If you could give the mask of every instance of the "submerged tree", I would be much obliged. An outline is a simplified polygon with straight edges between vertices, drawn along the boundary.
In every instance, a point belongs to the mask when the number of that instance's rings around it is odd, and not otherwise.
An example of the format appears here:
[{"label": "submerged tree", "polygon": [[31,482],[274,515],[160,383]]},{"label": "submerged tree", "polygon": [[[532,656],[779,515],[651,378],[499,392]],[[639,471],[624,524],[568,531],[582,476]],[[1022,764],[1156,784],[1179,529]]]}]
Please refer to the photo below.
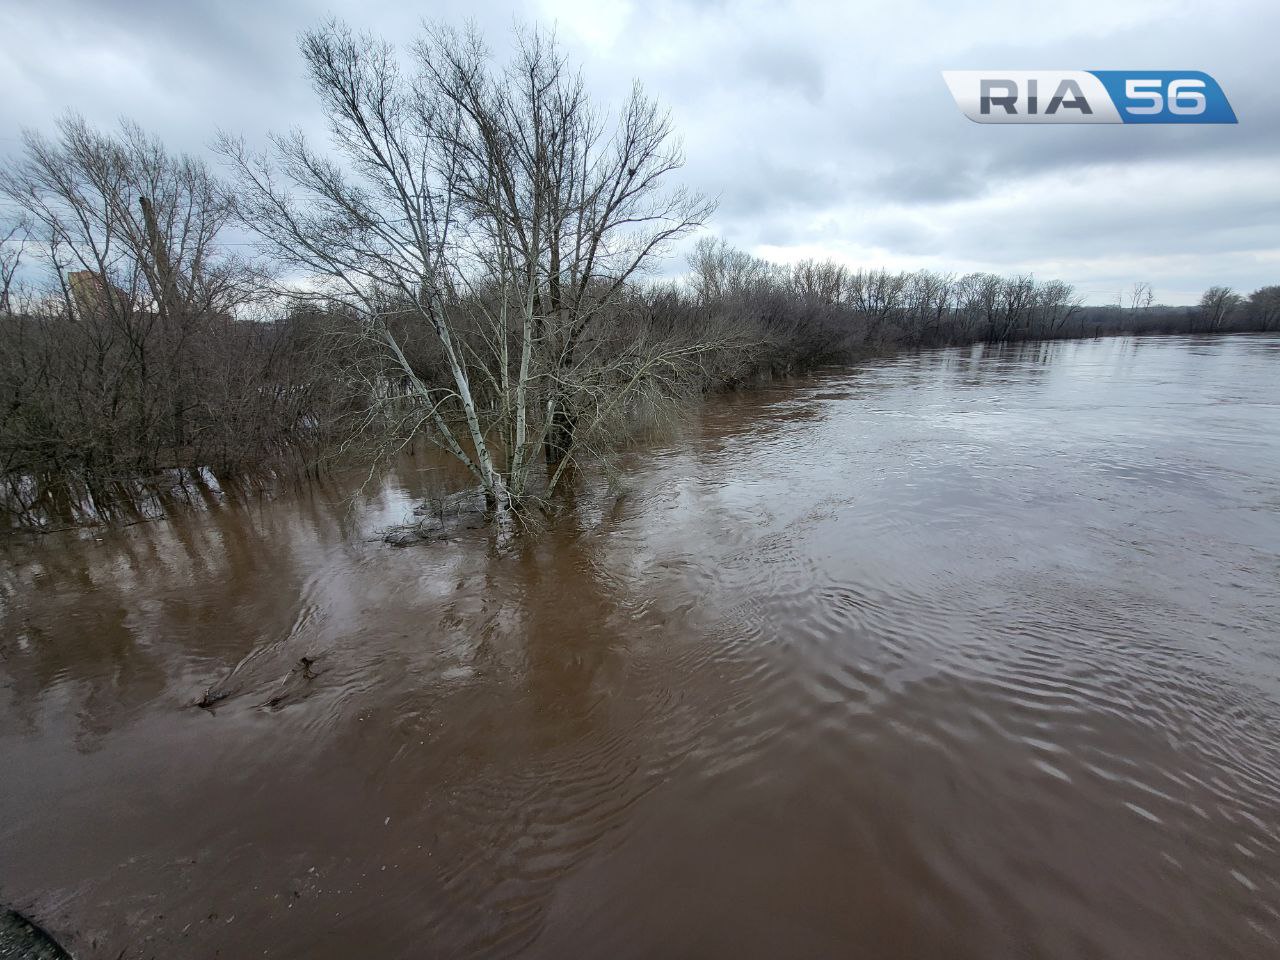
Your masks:
[{"label": "submerged tree", "polygon": [[[667,243],[700,225],[713,208],[705,198],[666,184],[683,160],[668,117],[638,86],[612,117],[595,108],[553,41],[536,31],[522,33],[511,65],[497,68],[477,35],[435,27],[414,45],[403,68],[394,46],[331,22],[302,36],[301,49],[328,118],[336,157],[316,147],[299,133],[275,136],[268,154],[253,154],[239,141],[223,136],[218,147],[238,174],[243,216],[278,261],[305,278],[300,295],[338,305],[349,320],[345,332],[372,353],[359,387],[366,404],[361,426],[400,440],[421,429],[468,468],[493,506],[517,505],[530,494],[535,463],[548,466],[547,491],[624,415],[675,396],[708,347],[697,340],[654,337],[629,310],[628,287]],[[411,356],[410,342],[426,339],[437,354],[446,377],[431,380]]]},{"label": "submerged tree", "polygon": [[300,423],[308,395],[282,386],[278,332],[272,325],[238,322],[239,312],[264,294],[264,277],[219,240],[233,216],[234,202],[200,160],[172,153],[137,126],[127,122],[115,133],[101,132],[73,114],[60,120],[56,137],[27,133],[23,155],[0,173],[0,192],[23,218],[20,249],[31,267],[25,296],[16,297],[14,244],[0,259],[0,387],[7,400],[0,414],[0,465],[7,487],[22,493],[40,476],[83,478],[91,496],[106,481],[128,481],[166,469],[208,467],[222,473],[256,461]]},{"label": "submerged tree", "polygon": [[1209,332],[1217,332],[1224,327],[1243,302],[1243,298],[1228,286],[1212,286],[1205,291],[1200,300],[1199,307],[1203,324]]},{"label": "submerged tree", "polygon": [[1257,289],[1248,297],[1247,308],[1255,329],[1262,331],[1270,331],[1280,328],[1280,286],[1272,285]]}]

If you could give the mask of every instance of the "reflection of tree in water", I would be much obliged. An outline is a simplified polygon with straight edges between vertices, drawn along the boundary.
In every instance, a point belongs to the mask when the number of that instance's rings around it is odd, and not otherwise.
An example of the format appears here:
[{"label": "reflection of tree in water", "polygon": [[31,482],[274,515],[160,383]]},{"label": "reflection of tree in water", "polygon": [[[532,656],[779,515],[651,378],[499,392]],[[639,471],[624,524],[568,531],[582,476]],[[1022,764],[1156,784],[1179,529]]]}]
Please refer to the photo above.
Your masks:
[{"label": "reflection of tree in water", "polygon": [[334,524],[330,505],[316,497],[299,499],[284,510],[215,506],[209,512],[116,531],[102,530],[100,538],[51,538],[7,547],[14,560],[0,574],[0,671],[12,695],[12,712],[30,733],[39,729],[44,700],[62,716],[75,715],[78,746],[88,751],[147,704],[162,699],[166,709],[180,709],[193,701],[193,676],[215,678],[259,645],[287,633],[295,618],[308,562]]},{"label": "reflection of tree in water", "polygon": [[359,712],[336,727],[317,764],[378,785],[376,804],[431,853],[412,878],[419,912],[414,922],[443,943],[509,947],[530,942],[543,924],[555,885],[624,822],[627,809],[657,783],[682,753],[667,741],[647,694],[626,671],[636,639],[653,631],[633,590],[609,572],[606,554],[615,546],[595,528],[602,515],[593,503],[567,509],[549,530],[501,546],[479,534],[469,540],[395,552],[394,556],[423,568],[423,588],[393,589],[378,599],[377,625],[334,652],[333,674],[350,672],[350,683],[378,680],[352,707]]},{"label": "reflection of tree in water", "polygon": [[48,708],[57,712],[54,723],[67,714],[76,716],[76,744],[83,752],[95,749],[100,738],[110,731],[120,715],[158,696],[166,685],[159,657],[139,648],[129,624],[129,609],[110,596],[102,596],[89,614],[68,610],[62,602],[30,608],[27,603],[41,598],[44,592],[34,585],[30,593],[13,603],[13,576],[5,576],[3,589],[7,601],[0,617],[0,631],[7,639],[0,668],[11,697],[9,709],[24,731],[33,734],[41,727],[41,708],[48,695]]},{"label": "reflection of tree in water", "polygon": [[[58,740],[64,717],[82,750],[93,749],[134,722],[182,716],[201,688],[252,656],[236,678],[244,693],[146,756],[120,758],[121,768],[137,781],[180,761],[174,744],[201,744],[213,756],[238,759],[233,769],[196,767],[201,796],[183,792],[175,801],[195,834],[223,837],[236,848],[289,859],[301,844],[347,890],[355,877],[419,853],[422,860],[410,883],[387,895],[415,897],[406,925],[457,944],[530,942],[545,920],[556,882],[619,834],[630,809],[682,759],[701,722],[696,703],[675,716],[665,695],[672,682],[660,638],[683,628],[653,611],[654,581],[635,577],[648,561],[627,546],[626,518],[635,505],[600,481],[540,534],[501,544],[479,531],[450,542],[399,551],[363,542],[340,497],[302,494],[285,502],[238,505],[78,542],[35,542],[0,577],[4,636],[23,631],[23,648],[9,644],[1,667],[8,715],[23,717],[32,742]],[[319,635],[327,646],[309,697],[284,710],[258,714],[279,677]],[[327,837],[318,849],[302,829],[273,838],[308,803],[313,823],[348,823],[350,834]],[[144,858],[129,870],[127,884],[149,891],[160,867]],[[210,797],[231,798],[250,783],[255,809],[240,817]],[[164,816],[150,799],[134,812],[139,823]],[[224,734],[248,713],[243,742]],[[377,807],[373,834],[355,825]],[[399,832],[383,829],[383,807]]]},{"label": "reflection of tree in water", "polygon": [[522,552],[521,563],[526,589],[526,656],[529,705],[535,723],[552,743],[591,734],[594,713],[607,694],[596,686],[597,677],[614,644],[626,641],[615,622],[618,604],[617,585],[604,583],[584,532],[568,522]]}]

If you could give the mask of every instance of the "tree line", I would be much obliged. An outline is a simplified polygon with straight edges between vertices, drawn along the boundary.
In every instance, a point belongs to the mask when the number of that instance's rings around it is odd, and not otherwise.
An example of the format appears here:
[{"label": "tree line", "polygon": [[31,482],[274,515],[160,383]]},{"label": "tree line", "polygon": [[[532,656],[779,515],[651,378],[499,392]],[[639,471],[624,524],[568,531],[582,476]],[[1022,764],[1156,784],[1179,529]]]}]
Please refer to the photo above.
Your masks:
[{"label": "tree line", "polygon": [[492,511],[505,516],[552,496],[580,463],[608,454],[639,426],[675,418],[705,393],[755,378],[907,347],[1136,333],[1280,330],[1280,287],[1265,287],[1245,299],[1227,288],[1211,287],[1197,308],[1158,307],[1144,283],[1113,307],[1085,307],[1069,284],[1026,277],[856,270],[831,261],[774,265],[708,237],[697,241],[681,281],[656,281],[652,269],[673,244],[707,224],[715,203],[676,182],[684,159],[669,116],[638,84],[615,110],[597,104],[553,40],[534,29],[523,33],[509,62],[497,64],[476,33],[432,26],[406,51],[333,20],[302,35],[300,51],[331,128],[327,145],[293,131],[273,135],[264,151],[224,133],[214,143],[219,166],[172,151],[132,123],[107,134],[70,115],[51,138],[27,132],[22,154],[0,172],[0,192],[13,216],[0,251],[0,498],[9,525],[108,517],[145,494],[219,483],[254,473],[296,472],[326,461],[378,463],[419,439],[434,443],[466,468]]}]

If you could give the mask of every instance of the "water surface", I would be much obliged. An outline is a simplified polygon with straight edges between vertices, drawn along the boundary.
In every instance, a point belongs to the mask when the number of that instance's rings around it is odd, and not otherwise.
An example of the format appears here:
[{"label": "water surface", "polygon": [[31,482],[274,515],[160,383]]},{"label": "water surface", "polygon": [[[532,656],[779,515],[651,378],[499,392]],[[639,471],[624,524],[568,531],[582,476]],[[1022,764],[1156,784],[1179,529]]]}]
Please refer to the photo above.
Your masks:
[{"label": "water surface", "polygon": [[[375,536],[445,480],[426,458],[359,496],[338,484],[108,532],[6,545],[0,570],[0,901],[38,919],[81,957],[687,957],[1228,958],[1280,956],[1280,337],[1120,339],[927,352],[712,401],[685,432],[627,455],[619,484],[588,480],[568,514],[544,533],[510,542],[465,529],[448,542],[396,550]],[[227,696],[206,710],[191,705],[210,686]]]}]

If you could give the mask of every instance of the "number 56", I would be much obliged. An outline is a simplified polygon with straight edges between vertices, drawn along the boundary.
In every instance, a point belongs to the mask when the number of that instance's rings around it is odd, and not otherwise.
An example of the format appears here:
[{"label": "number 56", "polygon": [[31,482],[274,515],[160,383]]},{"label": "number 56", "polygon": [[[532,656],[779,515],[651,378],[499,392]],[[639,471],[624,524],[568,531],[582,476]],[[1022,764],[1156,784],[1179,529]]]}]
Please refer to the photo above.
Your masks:
[{"label": "number 56", "polygon": [[[1204,112],[1206,108],[1206,97],[1202,91],[1205,86],[1204,80],[1186,78],[1173,80],[1169,83],[1167,91],[1167,112],[1177,115],[1196,115]],[[1126,112],[1136,115],[1160,114],[1165,108],[1166,101],[1161,92],[1162,80],[1157,78],[1145,79],[1126,79],[1125,92],[1127,99],[1148,102],[1148,106],[1127,106]]]}]

